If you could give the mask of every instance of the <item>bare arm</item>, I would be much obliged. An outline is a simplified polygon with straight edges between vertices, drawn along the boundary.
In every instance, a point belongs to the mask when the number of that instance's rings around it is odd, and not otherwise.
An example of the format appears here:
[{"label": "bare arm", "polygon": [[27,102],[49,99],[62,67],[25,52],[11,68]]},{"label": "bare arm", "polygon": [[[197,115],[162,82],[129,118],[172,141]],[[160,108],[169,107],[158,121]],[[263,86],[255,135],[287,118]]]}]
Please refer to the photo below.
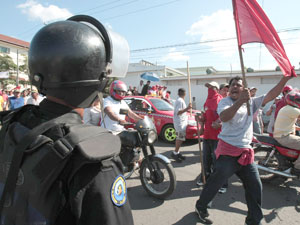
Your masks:
[{"label": "bare arm", "polygon": [[189,104],[186,108],[182,109],[177,112],[177,115],[180,115],[184,113],[185,112],[186,112],[192,108],[192,104],[190,102]]},{"label": "bare arm", "polygon": [[272,113],[273,109],[275,106],[273,104],[266,113],[267,116],[270,116]]},{"label": "bare arm", "polygon": [[121,119],[116,115],[113,113],[112,108],[111,106],[107,106],[104,110],[104,111],[106,114],[111,120],[120,122]]},{"label": "bare arm", "polygon": [[143,118],[139,116],[135,113],[129,108],[128,113],[129,118],[133,119],[134,120],[137,122],[139,120],[143,119]]},{"label": "bare arm", "polygon": [[234,102],[234,104],[220,113],[220,119],[222,122],[226,122],[232,119],[240,107],[250,99],[250,93],[248,89],[244,89],[241,93],[240,97]]},{"label": "bare arm", "polygon": [[283,88],[286,84],[288,80],[292,78],[293,77],[283,77],[276,86],[271,89],[267,94],[264,99],[262,105],[263,106],[270,101],[271,101],[277,97],[281,92]]}]

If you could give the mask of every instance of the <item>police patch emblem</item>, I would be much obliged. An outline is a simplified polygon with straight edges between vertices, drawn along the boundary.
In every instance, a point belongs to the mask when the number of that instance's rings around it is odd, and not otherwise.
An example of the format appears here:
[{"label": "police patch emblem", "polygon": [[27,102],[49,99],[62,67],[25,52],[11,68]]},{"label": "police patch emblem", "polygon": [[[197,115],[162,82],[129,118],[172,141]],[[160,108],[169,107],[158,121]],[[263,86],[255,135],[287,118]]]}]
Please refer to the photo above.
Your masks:
[{"label": "police patch emblem", "polygon": [[117,206],[121,206],[125,204],[127,199],[127,194],[126,183],[125,178],[121,175],[118,175],[112,185],[111,190],[111,198],[113,203]]}]

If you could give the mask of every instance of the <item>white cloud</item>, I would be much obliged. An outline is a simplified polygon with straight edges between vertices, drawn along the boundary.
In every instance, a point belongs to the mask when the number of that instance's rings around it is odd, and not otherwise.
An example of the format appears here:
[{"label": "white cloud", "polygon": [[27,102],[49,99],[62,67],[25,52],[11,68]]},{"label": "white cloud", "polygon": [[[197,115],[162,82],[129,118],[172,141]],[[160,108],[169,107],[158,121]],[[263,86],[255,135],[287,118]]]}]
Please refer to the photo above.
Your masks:
[{"label": "white cloud", "polygon": [[[191,25],[190,29],[186,33],[187,35],[195,37],[200,36],[200,41],[202,42],[214,40],[227,39],[233,38],[236,36],[234,23],[233,14],[231,10],[219,10],[208,16],[201,16],[200,20]],[[203,45],[211,47],[211,51],[215,53],[220,54],[224,56],[231,56],[236,52],[237,44],[235,39],[231,40],[204,43]]]},{"label": "white cloud", "polygon": [[166,56],[162,57],[161,61],[163,62],[170,61],[185,61],[189,60],[189,56],[185,55],[181,52],[180,51],[176,51],[176,48],[171,48],[169,51],[169,52]]},{"label": "white cloud", "polygon": [[18,5],[17,8],[21,9],[22,13],[28,15],[30,19],[35,20],[39,20],[43,22],[44,23],[49,22],[55,20],[62,20],[72,16],[72,14],[68,9],[64,8],[59,8],[58,6],[54,5],[43,6],[43,5],[34,0],[28,0],[24,3]]}]

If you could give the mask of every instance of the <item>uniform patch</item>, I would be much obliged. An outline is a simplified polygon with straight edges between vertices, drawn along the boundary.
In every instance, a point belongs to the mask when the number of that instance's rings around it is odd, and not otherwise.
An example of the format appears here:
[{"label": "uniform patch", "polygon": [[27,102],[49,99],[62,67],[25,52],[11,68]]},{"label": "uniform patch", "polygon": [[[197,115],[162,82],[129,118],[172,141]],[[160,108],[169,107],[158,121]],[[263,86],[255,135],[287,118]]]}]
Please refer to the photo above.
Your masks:
[{"label": "uniform patch", "polygon": [[125,178],[121,175],[118,175],[112,185],[111,190],[111,198],[113,203],[118,206],[121,206],[125,204],[127,199],[127,194],[126,183]]}]

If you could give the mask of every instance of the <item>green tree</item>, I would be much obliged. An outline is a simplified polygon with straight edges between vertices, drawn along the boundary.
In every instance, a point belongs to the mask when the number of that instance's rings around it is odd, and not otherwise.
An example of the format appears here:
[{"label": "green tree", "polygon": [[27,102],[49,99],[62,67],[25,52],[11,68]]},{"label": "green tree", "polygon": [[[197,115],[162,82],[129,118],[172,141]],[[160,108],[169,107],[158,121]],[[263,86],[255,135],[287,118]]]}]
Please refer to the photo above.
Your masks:
[{"label": "green tree", "polygon": [[15,70],[13,71],[17,70],[17,66],[13,61],[11,57],[7,55],[1,56],[0,54],[0,72],[4,71]]}]

